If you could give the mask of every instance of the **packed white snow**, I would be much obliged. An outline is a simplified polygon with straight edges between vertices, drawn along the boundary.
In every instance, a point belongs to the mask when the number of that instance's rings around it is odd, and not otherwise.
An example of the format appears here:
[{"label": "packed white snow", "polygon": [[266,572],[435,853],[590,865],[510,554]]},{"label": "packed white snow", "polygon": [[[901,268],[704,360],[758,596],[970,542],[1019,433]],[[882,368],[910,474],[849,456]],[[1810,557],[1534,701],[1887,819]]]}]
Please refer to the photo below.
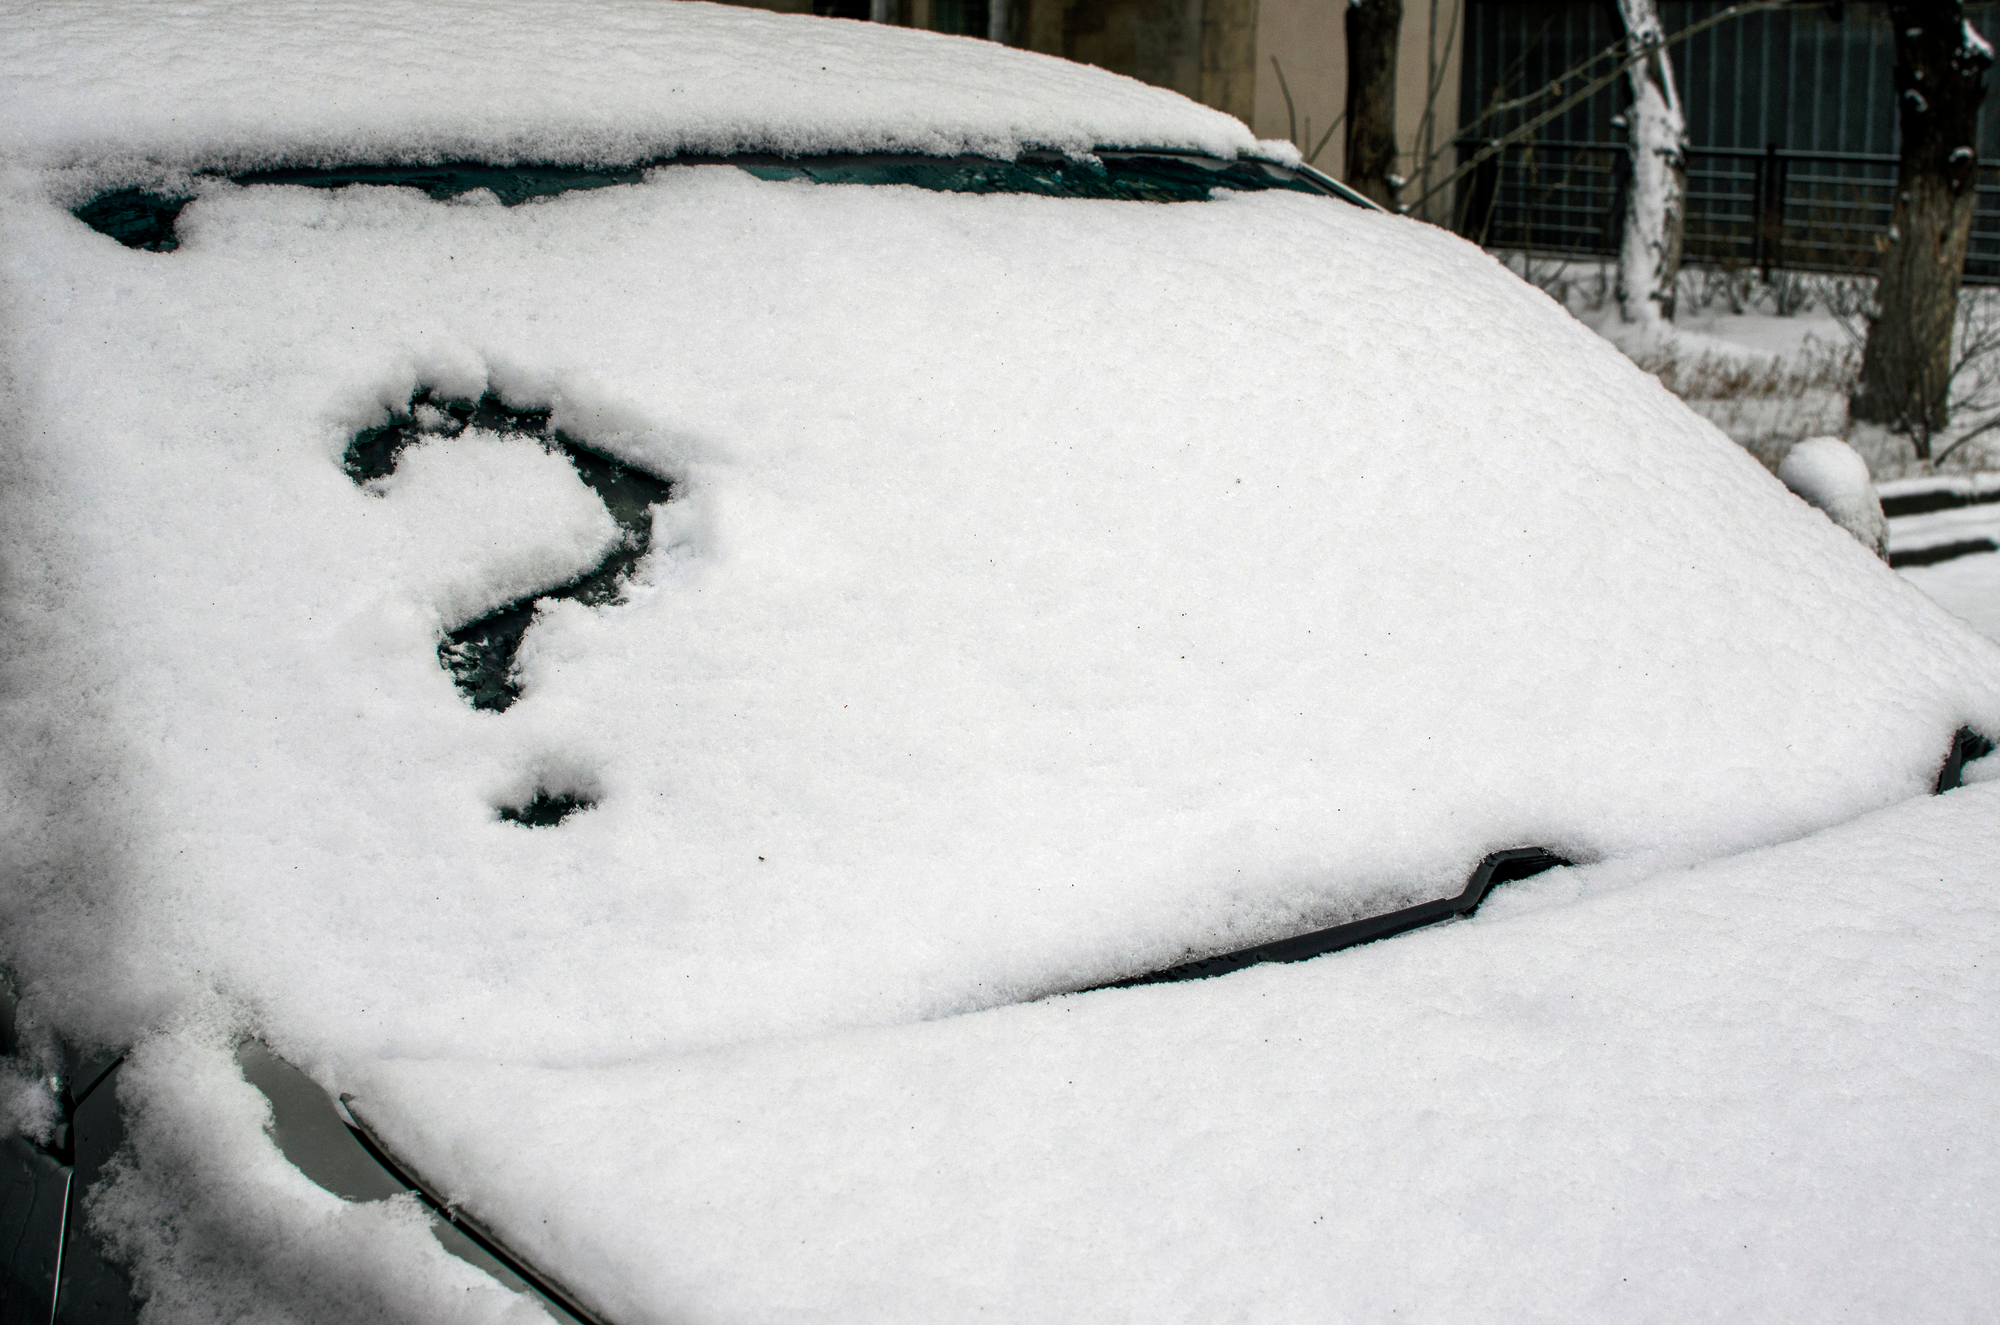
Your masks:
[{"label": "packed white snow", "polygon": [[[1791,836],[1926,789],[1958,724],[2000,725],[1995,652],[1906,587],[1553,305],[1456,240],[1323,198],[1265,195],[1170,207],[772,183],[709,166],[512,210],[434,204],[404,189],[212,188],[183,215],[178,253],[128,252],[30,194],[8,208],[37,265],[14,268],[13,333],[28,347],[8,504],[17,552],[17,609],[15,721],[49,734],[19,783],[19,959],[48,1011],[109,1039],[131,1035],[202,988],[230,990],[309,1062],[510,1044],[568,1062],[841,1024],[905,1020],[1072,987],[1450,892],[1489,850],[1538,843],[1583,860],[1648,852],[1688,860]],[[422,386],[469,397],[489,384],[599,446],[681,483],[625,605],[545,607],[521,650],[522,701],[503,715],[468,708],[434,654],[481,579],[516,591],[533,565],[549,587],[583,570],[604,532],[555,458],[495,440],[487,463],[415,447],[381,494],[356,487],[338,463],[349,438]],[[500,823],[495,807],[587,781],[600,804],[551,831]],[[575,491],[529,521],[491,475],[514,452]],[[419,534],[456,489],[455,547]],[[1447,356],[1458,387],[1442,394],[1406,365]]]},{"label": "packed white snow", "polygon": [[195,1016],[140,1044],[115,1077],[130,1148],[88,1199],[100,1234],[128,1260],[148,1325],[220,1321],[303,1322],[409,1321],[435,1325],[548,1325],[548,1317],[533,1301],[442,1250],[414,1197],[351,1203],[320,1188],[282,1155],[267,1134],[269,1103],[240,1076],[223,1027]]},{"label": "packed white snow", "polygon": [[467,430],[454,437],[439,437],[407,449],[394,472],[367,489],[386,500],[366,508],[369,524],[379,527],[380,582],[387,614],[420,603],[428,621],[450,630],[518,598],[555,585],[596,564],[621,536],[617,525],[597,496],[585,487],[568,461],[526,437]]},{"label": "packed white snow", "polygon": [[1973,1319],[1988,1313],[2000,1263],[2000,1153],[1991,1142],[1991,1102],[2000,1086],[2000,784],[1904,805],[1787,846],[1614,886],[1581,869],[1502,888],[1477,919],[1304,963],[1181,985],[1091,994],[920,1025],[763,1043],[594,1070],[538,1070],[501,1051],[485,1062],[396,1062],[356,1072],[354,1111],[450,1194],[619,1322],[772,1320],[1418,1320]]},{"label": "packed white snow", "polygon": [[[226,1046],[252,1032],[337,1091],[371,1060],[435,1058],[562,1070],[951,1014],[1080,987],[1455,891],[1487,852],[1528,844],[1642,873],[1793,838],[1930,790],[1956,727],[2000,733],[2000,651],[1904,583],[1601,340],[1472,247],[1418,223],[1292,192],[1159,205],[762,181],[728,166],[684,167],[514,208],[438,204],[409,189],[196,185],[171,254],[127,250],[69,214],[100,150],[193,168],[298,153],[592,153],[732,144],[853,149],[1141,141],[1235,152],[1249,141],[1165,94],[972,43],[680,5],[607,7],[618,49],[577,52],[527,33],[572,11],[522,2],[459,12],[229,6],[11,12],[0,30],[10,164],[0,171],[0,638],[6,747],[0,936],[30,1024],[111,1046],[182,1027],[120,1073],[136,1140],[133,1176],[100,1210],[159,1283],[232,1276],[226,1210],[279,1200]],[[387,479],[358,485],[342,468],[349,442],[421,393],[549,409],[566,435],[676,485],[619,603],[547,602],[522,643],[513,708],[475,711],[438,661],[443,634],[495,604],[573,581],[621,534],[561,456],[499,432],[419,441]],[[261,1234],[269,1277],[330,1247],[349,1273],[419,1224],[299,1220]],[[799,61],[823,45],[853,113],[796,90]],[[502,821],[539,791],[595,801],[553,828]],[[215,90],[231,52],[266,55],[253,82]],[[560,75],[593,64],[621,70],[594,92]],[[163,1319],[219,1312],[191,1288]],[[396,78],[341,84],[378,54]]]},{"label": "packed white snow", "polygon": [[[1938,603],[1990,638],[2000,642],[2000,553],[1988,552],[1956,558],[1932,565],[1906,567],[1900,573]],[[2000,544],[2000,519],[1994,519],[1981,532]]]},{"label": "packed white snow", "polygon": [[1777,469],[1777,477],[1786,487],[1814,507],[1880,557],[1887,559],[1889,538],[1887,521],[1873,485],[1867,463],[1853,448],[1837,437],[1826,436],[1806,439],[1792,446]]},{"label": "packed white snow", "polygon": [[668,0],[433,0],[403,5],[356,0],[201,0],[197,3],[0,0],[0,156],[46,166],[80,166],[92,182],[113,174],[144,182],[164,170],[383,160],[620,163],[686,152],[891,150],[1012,156],[1028,146],[1084,152],[1100,146],[1146,146],[1297,159],[1289,144],[1259,143],[1239,121],[1173,93],[1101,70],[991,43],[908,29]]}]

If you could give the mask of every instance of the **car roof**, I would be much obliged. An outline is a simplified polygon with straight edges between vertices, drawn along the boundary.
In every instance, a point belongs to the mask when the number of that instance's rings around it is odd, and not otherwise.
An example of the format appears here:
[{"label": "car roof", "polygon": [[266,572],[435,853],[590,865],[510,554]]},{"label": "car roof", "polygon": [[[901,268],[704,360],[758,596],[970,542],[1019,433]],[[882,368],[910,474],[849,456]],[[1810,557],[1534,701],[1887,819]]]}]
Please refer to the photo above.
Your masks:
[{"label": "car roof", "polygon": [[415,5],[346,2],[192,6],[91,0],[55,5],[0,3],[0,156],[50,165],[123,163],[135,173],[175,166],[238,169],[274,164],[461,160],[605,164],[681,153],[889,151],[1010,157],[1027,148],[1162,147],[1230,158],[1255,151],[1295,161],[1289,144],[1259,144],[1239,121],[1174,93],[1105,71],[993,43],[895,27],[676,0],[596,0],[588,5],[534,0],[453,0]]}]

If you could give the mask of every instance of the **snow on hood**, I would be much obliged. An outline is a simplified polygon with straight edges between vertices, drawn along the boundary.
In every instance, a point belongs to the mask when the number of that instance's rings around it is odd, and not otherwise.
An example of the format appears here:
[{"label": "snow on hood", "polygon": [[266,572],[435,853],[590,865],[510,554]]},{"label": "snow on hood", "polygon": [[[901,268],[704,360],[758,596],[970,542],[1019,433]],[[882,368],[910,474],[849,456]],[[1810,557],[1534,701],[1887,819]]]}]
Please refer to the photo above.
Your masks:
[{"label": "snow on hood", "polygon": [[[751,1045],[614,1067],[553,1071],[503,1061],[385,1063],[356,1072],[354,1112],[460,1206],[616,1322],[813,1318],[868,1321],[1525,1319],[1978,1318],[2000,1268],[1999,1153],[1990,1141],[2000,930],[2000,785],[1917,800],[1778,848],[1636,881],[1582,868],[1507,887],[1472,921],[1321,960],[1180,986],[1103,992],[937,1022]],[[576,1119],[592,1119],[619,1144],[579,1143]]]},{"label": "snow on hood", "polygon": [[332,0],[195,0],[185,3],[84,0],[60,4],[0,2],[0,155],[51,165],[121,165],[136,178],[160,168],[377,161],[632,162],[681,152],[886,150],[1014,156],[1025,147],[1159,146],[1233,157],[1258,148],[1241,122],[1169,92],[1094,68],[976,40],[892,27],[671,0],[432,0],[419,4]]}]

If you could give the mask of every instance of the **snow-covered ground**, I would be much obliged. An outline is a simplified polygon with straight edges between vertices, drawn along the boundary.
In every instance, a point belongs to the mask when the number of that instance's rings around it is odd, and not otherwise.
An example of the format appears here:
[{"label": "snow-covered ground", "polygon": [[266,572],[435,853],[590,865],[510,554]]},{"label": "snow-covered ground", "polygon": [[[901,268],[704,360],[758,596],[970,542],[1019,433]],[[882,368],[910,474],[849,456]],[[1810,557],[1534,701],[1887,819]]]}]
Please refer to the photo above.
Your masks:
[{"label": "snow-covered ground", "polygon": [[[1900,573],[1940,604],[1990,637],[2000,641],[2000,550],[1973,551],[1931,565],[1906,565]],[[2000,549],[2000,502],[1984,502],[1973,505],[1898,517],[1890,520],[1891,552],[1933,549],[1954,545],[1977,547],[1982,541],[1991,549]],[[1959,480],[1961,488],[1988,494],[2000,487],[2000,474],[1979,474]],[[1885,496],[1903,490],[1933,486],[1925,481],[1882,485]]]},{"label": "snow-covered ground", "polygon": [[2000,553],[1982,553],[1930,566],[1904,568],[1900,573],[1942,606],[1960,617],[1990,638],[2000,641]]}]

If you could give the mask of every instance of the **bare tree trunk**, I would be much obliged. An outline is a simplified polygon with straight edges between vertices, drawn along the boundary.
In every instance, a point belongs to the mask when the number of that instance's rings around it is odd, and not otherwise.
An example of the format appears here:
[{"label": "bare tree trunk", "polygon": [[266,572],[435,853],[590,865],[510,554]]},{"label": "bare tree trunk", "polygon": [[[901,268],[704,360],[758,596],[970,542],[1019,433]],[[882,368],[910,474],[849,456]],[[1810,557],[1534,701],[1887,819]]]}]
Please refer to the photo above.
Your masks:
[{"label": "bare tree trunk", "polygon": [[1877,310],[1869,324],[1860,379],[1851,404],[1851,417],[1908,431],[1920,459],[1929,459],[1931,439],[1948,423],[1953,331],[1974,206],[1978,112],[1993,51],[1966,21],[1959,0],[1892,0],[1888,8],[1895,33],[1895,72],[1901,142],[1897,194],[1878,265]]},{"label": "bare tree trunk", "polygon": [[1347,93],[1346,182],[1362,194],[1392,210],[1399,206],[1396,195],[1403,182],[1396,174],[1395,100],[1396,64],[1403,10],[1401,0],[1349,0],[1345,18],[1348,72]]},{"label": "bare tree trunk", "polygon": [[1632,51],[1651,49],[1652,53],[1629,70],[1633,99],[1627,123],[1631,170],[1618,263],[1616,293],[1624,321],[1650,323],[1673,318],[1676,285],[1681,259],[1684,211],[1686,130],[1656,0],[1619,0],[1620,12]]}]

